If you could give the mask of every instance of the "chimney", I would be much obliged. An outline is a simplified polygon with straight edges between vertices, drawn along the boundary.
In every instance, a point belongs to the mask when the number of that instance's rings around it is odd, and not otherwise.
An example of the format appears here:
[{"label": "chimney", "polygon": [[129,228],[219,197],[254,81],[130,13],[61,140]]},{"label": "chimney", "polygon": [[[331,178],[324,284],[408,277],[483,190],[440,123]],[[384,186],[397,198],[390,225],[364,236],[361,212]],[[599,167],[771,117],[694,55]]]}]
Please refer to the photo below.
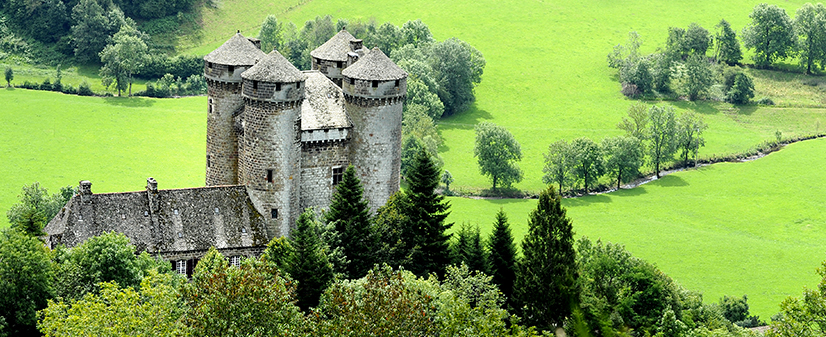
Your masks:
[{"label": "chimney", "polygon": [[260,50],[261,48],[261,43],[260,39],[255,38],[251,37],[246,38],[257,48]]},{"label": "chimney", "polygon": [[146,187],[148,191],[157,192],[158,188],[157,186],[157,182],[153,177],[149,177],[147,180],[147,185]]},{"label": "chimney", "polygon": [[357,40],[351,40],[350,43],[350,47],[351,51],[356,51],[362,49],[363,45],[363,40],[359,39],[355,39]]},{"label": "chimney", "polygon": [[91,186],[91,182],[87,180],[84,180],[79,182],[79,186],[78,190],[80,195],[92,195]]}]

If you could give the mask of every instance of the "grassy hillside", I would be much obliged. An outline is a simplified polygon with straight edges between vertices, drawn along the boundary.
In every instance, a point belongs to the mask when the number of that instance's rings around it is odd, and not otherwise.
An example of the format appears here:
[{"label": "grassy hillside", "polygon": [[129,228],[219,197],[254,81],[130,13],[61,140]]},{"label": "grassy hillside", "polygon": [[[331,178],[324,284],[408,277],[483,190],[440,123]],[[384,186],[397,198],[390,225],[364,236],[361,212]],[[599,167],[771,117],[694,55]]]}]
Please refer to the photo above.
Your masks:
[{"label": "grassy hillside", "polygon": [[204,182],[206,123],[206,96],[176,99],[118,98],[82,97],[51,92],[16,89],[0,89],[0,121],[0,156],[3,160],[0,171],[0,228],[7,223],[5,212],[15,202],[22,186],[37,181],[54,193],[60,186],[77,185],[79,180],[92,180],[95,193],[141,190],[145,187],[147,177],[155,177],[162,188],[173,188],[202,186]]},{"label": "grassy hillside", "polygon": [[[787,296],[799,294],[803,286],[814,287],[818,280],[815,270],[825,258],[822,244],[826,239],[826,202],[821,194],[826,187],[826,172],[818,168],[826,166],[826,138],[788,145],[785,149],[752,162],[719,164],[673,174],[638,188],[562,201],[573,221],[576,235],[622,243],[635,255],[657,264],[662,270],[687,288],[703,292],[706,301],[716,301],[723,295],[748,295],[752,312],[766,319],[778,311],[780,301]],[[528,213],[536,206],[536,200],[475,200],[460,198],[450,198],[452,212],[448,220],[458,223],[480,224],[483,233],[490,233],[495,213],[501,208],[507,212],[513,226],[513,232],[519,241],[526,234]]]},{"label": "grassy hillside", "polygon": [[[338,0],[318,0],[299,5],[298,1],[275,4],[258,1],[224,0],[220,11],[207,12],[204,16],[205,30],[199,52],[213,50],[237,29],[256,30],[267,13],[285,13],[278,18],[290,20],[298,25],[316,16],[330,14],[337,18],[389,21],[399,25],[411,19],[421,19],[429,25],[436,38],[440,40],[455,36],[469,42],[484,54],[487,62],[482,84],[477,89],[477,104],[468,112],[443,120],[439,128],[446,142],[441,151],[446,167],[454,175],[456,188],[480,188],[489,186],[489,181],[478,173],[472,153],[474,135],[472,126],[481,121],[491,121],[509,129],[521,143],[524,156],[521,166],[526,179],[515,187],[530,191],[541,190],[542,154],[551,142],[561,138],[570,139],[582,136],[598,139],[619,133],[615,126],[632,103],[620,94],[613,70],[606,66],[606,55],[617,43],[624,43],[628,32],[635,29],[644,39],[643,50],[649,52],[664,44],[668,26],[675,25],[684,27],[695,21],[710,30],[724,17],[738,32],[749,21],[748,14],[759,1],[711,1],[673,2],[642,0],[627,2],[499,1],[437,1],[419,0],[391,2],[371,0],[360,1],[356,7],[350,2]],[[776,130],[791,135],[813,132],[824,109],[771,109],[750,107],[739,111],[724,103],[677,103],[678,110],[692,109],[703,114],[710,126],[706,137],[708,146],[701,151],[701,155],[724,154],[744,151],[762,140],[773,138]],[[792,1],[778,4],[792,14],[804,2]],[[773,96],[776,92],[757,93]]]}]

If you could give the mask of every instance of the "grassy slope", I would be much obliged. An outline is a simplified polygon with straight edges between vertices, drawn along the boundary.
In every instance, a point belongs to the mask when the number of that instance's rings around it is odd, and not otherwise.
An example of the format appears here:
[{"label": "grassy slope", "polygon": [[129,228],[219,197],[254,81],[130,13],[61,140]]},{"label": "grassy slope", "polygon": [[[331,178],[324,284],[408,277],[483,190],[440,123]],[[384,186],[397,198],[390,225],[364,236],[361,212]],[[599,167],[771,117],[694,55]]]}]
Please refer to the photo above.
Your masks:
[{"label": "grassy slope", "polygon": [[7,223],[5,213],[9,206],[17,201],[16,197],[23,185],[38,181],[52,192],[61,186],[77,184],[79,180],[92,180],[95,193],[140,190],[144,188],[146,178],[151,176],[157,179],[162,188],[174,188],[202,186],[204,182],[204,150],[206,126],[206,96],[177,99],[117,98],[82,97],[57,93],[19,89],[0,89],[0,121],[0,156],[3,160],[0,171],[0,228]]},{"label": "grassy slope", "polygon": [[[815,270],[824,258],[823,243],[826,238],[826,200],[821,196],[826,184],[826,172],[817,168],[826,166],[826,138],[789,145],[781,151],[749,163],[725,163],[673,174],[662,179],[630,190],[562,201],[573,221],[576,235],[622,243],[637,256],[657,264],[662,270],[687,288],[703,292],[707,301],[716,301],[723,295],[748,295],[752,312],[766,319],[778,311],[778,303],[787,296],[800,294],[802,286],[812,287],[818,283]],[[452,212],[448,220],[458,223],[464,222],[480,224],[483,234],[490,232],[495,213],[501,206],[508,214],[518,241],[526,234],[528,213],[536,206],[536,200],[473,200],[461,198],[450,198]]]}]

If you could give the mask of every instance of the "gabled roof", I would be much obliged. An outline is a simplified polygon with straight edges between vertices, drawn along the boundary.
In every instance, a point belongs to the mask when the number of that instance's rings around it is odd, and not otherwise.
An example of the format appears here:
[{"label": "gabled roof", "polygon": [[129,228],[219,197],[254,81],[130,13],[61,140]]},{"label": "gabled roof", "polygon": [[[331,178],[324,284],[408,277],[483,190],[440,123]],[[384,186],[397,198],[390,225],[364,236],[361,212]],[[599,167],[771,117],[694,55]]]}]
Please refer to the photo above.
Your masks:
[{"label": "gabled roof", "polygon": [[347,61],[347,53],[352,51],[350,48],[350,41],[358,40],[343,28],[342,30],[325,43],[313,50],[310,54],[313,57],[320,59],[334,61]]},{"label": "gabled roof", "polygon": [[241,76],[245,79],[257,81],[274,82],[282,82],[286,83],[303,81],[307,77],[277,51],[273,50],[270,54],[265,55],[260,61],[249,69],[243,72]]},{"label": "gabled roof", "polygon": [[302,104],[301,117],[301,127],[302,131],[342,128],[350,128],[352,125],[344,109],[344,98],[341,89],[323,74],[318,71],[306,71],[307,78],[305,85],[305,98]]},{"label": "gabled roof", "polygon": [[221,46],[204,57],[205,61],[219,64],[237,66],[251,66],[255,64],[256,60],[263,58],[266,54],[259,49],[250,41],[239,33],[237,33]]},{"label": "gabled roof", "polygon": [[377,80],[381,81],[396,80],[404,78],[408,76],[407,72],[402,69],[397,65],[379,49],[375,46],[371,51],[356,62],[342,71],[342,75],[351,78],[366,80]]}]

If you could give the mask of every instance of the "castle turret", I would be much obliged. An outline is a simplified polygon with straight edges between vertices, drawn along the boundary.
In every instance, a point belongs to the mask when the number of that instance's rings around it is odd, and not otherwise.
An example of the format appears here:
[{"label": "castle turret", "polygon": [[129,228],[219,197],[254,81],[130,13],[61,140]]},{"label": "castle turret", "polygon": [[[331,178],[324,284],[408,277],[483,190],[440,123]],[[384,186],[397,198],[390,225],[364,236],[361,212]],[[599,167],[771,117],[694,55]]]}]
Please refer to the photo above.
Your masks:
[{"label": "castle turret", "polygon": [[364,54],[362,46],[362,40],[357,39],[344,29],[342,30],[326,42],[311,52],[312,60],[312,70],[318,70],[340,87],[342,86],[342,70],[358,60],[359,57]]},{"label": "castle turret", "polygon": [[244,104],[242,120],[243,133],[239,140],[239,164],[238,175],[239,183],[246,185],[253,203],[260,213],[268,219],[268,233],[279,235],[288,235],[291,227],[300,213],[299,198],[301,151],[300,133],[301,129],[301,107],[304,96],[304,84],[306,77],[277,51],[273,51],[241,75],[243,79],[242,93]]},{"label": "castle turret", "polygon": [[220,47],[204,57],[204,73],[208,88],[208,109],[206,163],[206,186],[237,184],[238,137],[235,120],[243,109],[244,103],[241,94],[242,73],[254,65],[256,61],[263,58],[265,54],[248,39],[237,33]]},{"label": "castle turret", "polygon": [[355,167],[364,187],[365,196],[372,211],[383,205],[389,197],[399,189],[401,145],[401,125],[403,104],[406,93],[406,79],[408,74],[394,63],[383,52],[375,48],[343,71],[342,90],[346,99],[345,108],[353,124],[352,138],[350,144],[351,162]]}]

